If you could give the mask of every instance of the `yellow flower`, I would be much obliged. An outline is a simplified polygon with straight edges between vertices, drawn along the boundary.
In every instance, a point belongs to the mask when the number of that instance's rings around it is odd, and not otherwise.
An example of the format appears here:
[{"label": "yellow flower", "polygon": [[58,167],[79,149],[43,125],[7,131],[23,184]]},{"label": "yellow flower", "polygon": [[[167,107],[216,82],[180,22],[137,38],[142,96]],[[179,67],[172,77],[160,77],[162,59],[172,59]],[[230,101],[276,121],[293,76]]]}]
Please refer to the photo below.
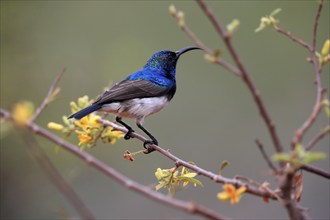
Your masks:
[{"label": "yellow flower", "polygon": [[74,131],[78,134],[79,144],[78,144],[79,146],[83,144],[92,142],[93,138],[93,137],[89,135],[90,134],[84,131]]},{"label": "yellow flower", "polygon": [[114,131],[113,132],[112,127],[108,127],[106,131],[102,133],[102,136],[103,140],[111,144],[115,144],[117,140],[123,137],[124,137],[124,133],[120,131]]},{"label": "yellow flower", "polygon": [[224,191],[217,194],[218,199],[223,200],[221,201],[226,201],[230,200],[230,202],[232,205],[237,203],[239,202],[242,195],[246,190],[246,187],[242,186],[238,189],[236,190],[235,186],[231,184],[224,184],[223,188],[224,190]]},{"label": "yellow flower", "polygon": [[70,104],[72,114],[73,113],[77,112],[79,110],[77,104],[75,102],[71,101]]},{"label": "yellow flower", "polygon": [[18,125],[23,126],[27,123],[32,116],[34,111],[34,107],[32,103],[28,101],[21,101],[15,105],[12,112],[14,121],[18,124]]},{"label": "yellow flower", "polygon": [[91,128],[99,128],[101,124],[98,121],[101,117],[97,115],[93,114],[89,114],[91,115],[86,116],[79,120],[75,121],[75,125],[83,129],[83,130],[87,130]]},{"label": "yellow flower", "polygon": [[64,128],[64,126],[60,124],[53,122],[49,122],[47,126],[49,127],[47,128],[49,128],[56,131],[62,131]]}]

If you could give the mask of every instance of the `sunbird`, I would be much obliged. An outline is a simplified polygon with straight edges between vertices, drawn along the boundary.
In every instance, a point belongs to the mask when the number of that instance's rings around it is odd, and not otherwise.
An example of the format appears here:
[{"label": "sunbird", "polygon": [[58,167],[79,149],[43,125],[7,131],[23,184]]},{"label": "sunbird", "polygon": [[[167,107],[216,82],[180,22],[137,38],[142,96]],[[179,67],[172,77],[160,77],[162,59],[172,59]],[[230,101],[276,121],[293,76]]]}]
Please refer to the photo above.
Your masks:
[{"label": "sunbird", "polygon": [[100,111],[110,113],[116,115],[116,121],[122,125],[128,130],[124,137],[127,140],[131,138],[131,133],[135,131],[121,119],[124,118],[131,118],[135,119],[137,127],[139,127],[144,133],[148,135],[151,140],[146,140],[143,145],[146,150],[144,153],[149,153],[155,150],[148,145],[153,144],[158,145],[158,141],[147,129],[142,126],[144,121],[145,117],[160,111],[168,104],[175,94],[176,90],[176,65],[178,60],[181,55],[189,51],[201,48],[194,46],[189,46],[181,49],[175,52],[167,50],[159,51],[152,55],[142,69],[135,72],[127,77],[123,80],[115,84],[98,97],[91,105],[69,116],[69,120],[71,118],[80,119],[89,114],[95,111]]}]

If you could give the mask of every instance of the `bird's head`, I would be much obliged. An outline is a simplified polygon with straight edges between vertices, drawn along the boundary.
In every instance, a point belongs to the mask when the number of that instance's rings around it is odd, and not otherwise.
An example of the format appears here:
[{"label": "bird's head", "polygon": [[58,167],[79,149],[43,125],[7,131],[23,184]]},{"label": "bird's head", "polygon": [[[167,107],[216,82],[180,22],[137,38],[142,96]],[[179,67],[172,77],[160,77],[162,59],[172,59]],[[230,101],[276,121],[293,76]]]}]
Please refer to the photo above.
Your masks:
[{"label": "bird's head", "polygon": [[200,49],[200,48],[195,46],[191,46],[189,47],[183,48],[175,52],[166,50],[160,51],[155,53],[150,57],[145,66],[145,67],[155,69],[164,70],[172,74],[175,74],[175,70],[177,61],[181,55],[191,50]]}]

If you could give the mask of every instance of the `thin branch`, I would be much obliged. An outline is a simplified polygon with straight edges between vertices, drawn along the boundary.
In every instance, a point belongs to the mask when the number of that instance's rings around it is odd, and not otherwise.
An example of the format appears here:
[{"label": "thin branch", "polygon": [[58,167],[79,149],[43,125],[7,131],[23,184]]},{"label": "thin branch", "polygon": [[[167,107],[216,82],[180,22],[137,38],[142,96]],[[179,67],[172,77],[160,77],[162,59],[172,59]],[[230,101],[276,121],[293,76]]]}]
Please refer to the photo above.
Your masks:
[{"label": "thin branch", "polygon": [[253,185],[257,186],[255,187],[260,187],[261,184],[258,182],[252,179],[251,179],[248,177],[240,175],[235,175],[234,179],[241,180]]},{"label": "thin branch", "polygon": [[69,183],[65,180],[39,145],[33,136],[28,133],[24,130],[23,135],[24,140],[27,142],[27,146],[34,157],[46,174],[51,181],[58,189],[71,203],[82,218],[87,220],[91,220],[96,219],[92,213],[84,203],[75,192]]},{"label": "thin branch", "polygon": [[273,164],[271,160],[265,151],[263,144],[261,143],[259,139],[256,139],[255,142],[257,145],[263,157],[267,163],[270,169],[275,173],[277,173],[277,169],[276,168]]},{"label": "thin branch", "polygon": [[42,103],[38,108],[33,116],[31,117],[30,122],[32,122],[36,120],[36,119],[47,106],[49,104],[50,100],[53,95],[56,88],[57,88],[57,84],[58,84],[61,78],[66,70],[67,69],[63,68],[56,77],[51,85],[47,94]]},{"label": "thin branch", "polygon": [[268,187],[269,183],[267,181],[265,185],[265,183],[261,184],[260,188],[261,188],[273,195],[273,196],[277,198],[278,201],[282,204],[284,204],[284,202],[282,198],[281,198],[279,194],[272,190]]},{"label": "thin branch", "polygon": [[280,140],[276,130],[275,125],[270,117],[262,100],[259,92],[250,78],[249,74],[246,70],[239,57],[231,42],[230,34],[229,36],[226,31],[222,26],[212,11],[208,6],[204,0],[197,0],[197,2],[201,8],[207,16],[220,36],[223,40],[226,46],[238,68],[240,70],[241,76],[251,93],[258,108],[259,112],[265,123],[267,127],[269,132],[275,149],[277,153],[283,152],[283,147]]},{"label": "thin branch", "polygon": [[316,144],[318,142],[322,139],[327,135],[330,134],[330,126],[328,126],[319,133],[309,142],[308,143],[306,146],[306,150],[308,151],[312,149]]},{"label": "thin branch", "polygon": [[[165,150],[159,146],[155,145],[150,145],[148,146],[153,148],[160,153],[165,156],[172,160],[175,164],[177,166],[183,166],[189,169],[194,171],[198,174],[206,177],[216,182],[217,183],[223,183],[221,184],[227,183],[235,185],[237,188],[243,186],[247,187],[247,192],[253,195],[254,195],[265,198],[276,199],[276,198],[265,191],[257,189],[248,185],[247,184],[235,179],[230,179],[216,174],[199,167],[199,166],[190,163],[185,161],[174,155],[167,150]],[[121,131],[125,133],[127,132],[127,129],[112,122],[103,119],[99,119],[99,121],[105,125],[110,126],[115,130]],[[145,137],[133,131],[130,135],[135,138],[143,142],[147,140]]]},{"label": "thin branch", "polygon": [[305,166],[300,167],[304,170],[315,174],[326,178],[329,179],[330,179],[330,173],[320,168],[316,167],[312,165],[303,165]]},{"label": "thin branch", "polygon": [[[301,142],[303,137],[309,128],[312,126],[320,112],[321,112],[322,104],[321,106],[323,89],[321,86],[320,76],[320,72],[318,71],[317,70],[316,77],[317,91],[316,100],[311,113],[304,123],[303,123],[301,127],[296,130],[292,140],[291,145],[292,149],[294,149],[297,144]],[[314,60],[313,57],[312,60]]]},{"label": "thin branch", "polygon": [[[173,198],[162,194],[149,188],[134,181],[125,176],[101,161],[95,158],[91,155],[84,151],[81,151],[79,147],[67,142],[34,123],[30,123],[25,126],[30,129],[35,133],[62,147],[63,148],[84,161],[89,165],[95,168],[116,181],[120,184],[131,190],[139,193],[150,199],[154,200],[172,207],[181,210],[185,211],[192,214],[196,214],[211,219],[216,219],[218,220],[227,219],[227,218],[205,207],[191,202],[187,202],[182,200]],[[0,108],[0,115],[8,119],[12,119],[12,114]]]},{"label": "thin branch", "polygon": [[306,48],[307,50],[312,51],[312,49],[310,45],[301,39],[296,37],[289,32],[286,31],[280,27],[276,25],[275,24],[274,28],[277,32],[282,34],[284,35],[293,41]]},{"label": "thin branch", "polygon": [[225,29],[220,23],[217,18],[213,12],[208,6],[204,0],[197,0],[197,2],[203,11],[211,22],[215,29],[218,33],[221,38],[225,41],[227,41],[231,38],[230,37],[227,33]]},{"label": "thin branch", "polygon": [[322,87],[321,78],[321,70],[319,66],[318,59],[315,52],[316,37],[317,33],[318,22],[323,5],[323,0],[321,0],[318,8],[314,23],[313,40],[313,44],[310,51],[311,60],[312,62],[315,74],[315,81],[317,90],[316,93],[316,100],[311,113],[304,123],[295,131],[291,144],[292,149],[294,149],[297,144],[301,142],[303,137],[309,128],[312,126],[320,112],[321,112],[322,104],[321,105],[323,93],[325,92],[324,88]]},{"label": "thin branch", "polygon": [[325,1],[321,0],[319,4],[319,7],[318,7],[316,15],[314,21],[313,34],[312,51],[313,52],[317,51],[316,50],[316,39],[317,35],[318,25],[319,20],[323,6],[323,2]]},{"label": "thin branch", "polygon": [[[202,41],[198,39],[198,38],[185,23],[179,26],[181,28],[183,32],[185,32],[188,37],[199,47],[203,50],[210,56],[214,57],[214,53],[211,49],[204,45]],[[229,71],[230,72],[237,76],[240,76],[240,71],[235,67],[230,64],[219,58],[215,58],[213,62],[223,67]],[[180,23],[180,19],[183,19],[179,17],[178,12],[174,12],[170,14]]]}]

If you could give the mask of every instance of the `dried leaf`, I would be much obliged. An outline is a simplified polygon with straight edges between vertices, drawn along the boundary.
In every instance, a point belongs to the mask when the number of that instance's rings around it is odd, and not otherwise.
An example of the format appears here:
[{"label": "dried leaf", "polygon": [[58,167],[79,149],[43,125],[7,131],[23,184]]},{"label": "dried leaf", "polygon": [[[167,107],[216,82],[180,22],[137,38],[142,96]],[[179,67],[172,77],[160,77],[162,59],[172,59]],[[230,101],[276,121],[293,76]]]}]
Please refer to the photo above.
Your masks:
[{"label": "dried leaf", "polygon": [[126,150],[123,156],[125,160],[134,161],[135,160],[132,154],[127,150]]}]

